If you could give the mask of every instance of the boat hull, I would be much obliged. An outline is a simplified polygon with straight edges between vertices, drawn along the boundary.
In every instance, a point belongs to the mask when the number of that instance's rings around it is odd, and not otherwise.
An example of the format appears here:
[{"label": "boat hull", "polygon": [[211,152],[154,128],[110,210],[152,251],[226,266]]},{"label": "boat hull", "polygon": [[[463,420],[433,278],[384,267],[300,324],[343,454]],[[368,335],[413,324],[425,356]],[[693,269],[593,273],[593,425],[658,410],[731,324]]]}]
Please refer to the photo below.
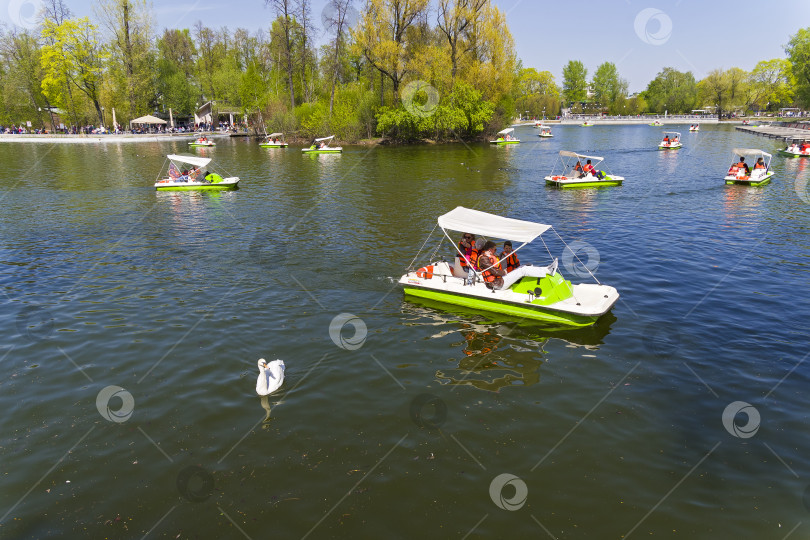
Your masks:
[{"label": "boat hull", "polygon": [[509,141],[490,141],[491,144],[500,145],[516,144],[520,143],[520,140],[511,140]]},{"label": "boat hull", "polygon": [[780,149],[779,152],[782,155],[788,157],[810,157],[810,153],[804,154],[802,153],[798,153],[790,152],[784,149]]},{"label": "boat hull", "polygon": [[156,191],[217,191],[238,189],[239,177],[233,177],[227,178],[220,182],[216,183],[184,182],[159,182],[155,184]]},{"label": "boat hull", "polygon": [[342,148],[320,149],[312,149],[306,148],[301,151],[306,154],[338,154],[342,153]]},{"label": "boat hull", "polygon": [[667,146],[659,145],[658,149],[661,150],[677,150],[683,147],[682,146],[681,144],[677,144],[679,145]]},{"label": "boat hull", "polygon": [[265,148],[283,148],[289,146],[287,145],[289,144],[286,143],[282,144],[260,144],[260,147]]},{"label": "boat hull", "polygon": [[624,178],[617,176],[608,176],[600,180],[595,177],[591,176],[583,178],[575,178],[556,176],[545,177],[546,185],[561,189],[578,188],[621,186]]},{"label": "boat hull", "polygon": [[539,134],[539,137],[544,138],[551,138],[554,136],[551,134]]},{"label": "boat hull", "polygon": [[516,317],[580,327],[591,326],[601,316],[584,316],[556,311],[540,306],[525,307],[514,303],[489,300],[470,295],[470,296],[413,286],[403,286],[404,294],[429,299],[479,310],[489,311]]},{"label": "boat hull", "polygon": [[724,178],[726,185],[741,185],[757,187],[766,185],[766,184],[770,183],[772,176],[776,173],[770,172],[763,177],[752,179],[751,177],[745,178],[739,178],[735,176],[728,176]]},{"label": "boat hull", "polygon": [[189,146],[192,147],[211,147],[215,146],[215,143],[207,143],[209,144],[201,143],[189,143]]}]

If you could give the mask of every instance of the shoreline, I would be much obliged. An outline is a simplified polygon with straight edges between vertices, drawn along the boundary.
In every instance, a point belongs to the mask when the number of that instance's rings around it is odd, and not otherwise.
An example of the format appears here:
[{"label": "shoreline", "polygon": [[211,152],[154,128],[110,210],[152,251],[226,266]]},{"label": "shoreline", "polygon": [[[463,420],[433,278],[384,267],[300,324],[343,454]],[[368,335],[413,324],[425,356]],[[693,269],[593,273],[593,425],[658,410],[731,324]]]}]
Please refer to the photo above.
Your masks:
[{"label": "shoreline", "polygon": [[200,136],[215,138],[229,137],[230,134],[214,133],[187,133],[165,134],[133,134],[93,135],[79,134],[75,135],[49,134],[0,134],[0,143],[6,142],[19,143],[31,142],[40,143],[72,143],[72,144],[118,142],[155,142],[173,140],[195,139]]}]

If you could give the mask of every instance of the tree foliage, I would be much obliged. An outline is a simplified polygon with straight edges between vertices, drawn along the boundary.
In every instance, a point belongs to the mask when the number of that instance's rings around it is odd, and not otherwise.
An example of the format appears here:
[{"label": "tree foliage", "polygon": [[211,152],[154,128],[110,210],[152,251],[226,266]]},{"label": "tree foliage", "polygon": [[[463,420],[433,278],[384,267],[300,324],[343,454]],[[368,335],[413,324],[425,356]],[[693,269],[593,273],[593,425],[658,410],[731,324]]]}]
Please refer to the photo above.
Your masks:
[{"label": "tree foliage", "polygon": [[563,69],[563,99],[566,105],[576,102],[586,101],[588,88],[587,77],[587,70],[582,62],[578,60],[570,60]]}]

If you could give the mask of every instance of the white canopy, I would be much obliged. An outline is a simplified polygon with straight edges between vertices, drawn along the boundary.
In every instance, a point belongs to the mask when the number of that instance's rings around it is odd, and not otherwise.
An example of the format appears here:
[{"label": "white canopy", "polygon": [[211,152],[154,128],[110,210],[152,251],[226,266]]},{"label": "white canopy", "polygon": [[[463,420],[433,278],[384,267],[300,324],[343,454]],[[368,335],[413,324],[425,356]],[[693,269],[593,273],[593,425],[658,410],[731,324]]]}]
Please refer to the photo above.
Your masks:
[{"label": "white canopy", "polygon": [[211,162],[210,158],[197,157],[193,156],[168,155],[167,158],[172,161],[176,161],[182,163],[193,165],[197,167],[205,167]]},{"label": "white canopy", "polygon": [[559,153],[560,156],[571,157],[575,157],[579,159],[590,159],[594,160],[603,161],[604,157],[584,155],[585,154],[579,154],[575,152],[562,150]]},{"label": "white canopy", "polygon": [[458,231],[495,238],[515,240],[523,243],[530,242],[552,226],[503,217],[459,206],[438,218],[438,224],[444,230]]},{"label": "white canopy", "polygon": [[505,134],[503,135],[510,133],[514,131],[514,128],[509,127],[498,132],[498,134]]},{"label": "white canopy", "polygon": [[131,124],[167,124],[166,121],[151,115],[147,115],[142,117],[131,120]]},{"label": "white canopy", "polygon": [[663,133],[664,135],[671,134],[676,135],[679,139],[681,135],[681,133],[680,132],[670,131],[664,131]]},{"label": "white canopy", "polygon": [[335,137],[334,135],[330,136],[321,138],[316,138],[315,141],[322,141],[329,140]]},{"label": "white canopy", "polygon": [[283,133],[279,132],[275,132],[277,133],[272,133],[266,136],[269,138],[280,136],[283,136]]},{"label": "white canopy", "polygon": [[771,154],[759,149],[752,149],[734,148],[732,153],[738,156],[763,156],[772,157]]}]

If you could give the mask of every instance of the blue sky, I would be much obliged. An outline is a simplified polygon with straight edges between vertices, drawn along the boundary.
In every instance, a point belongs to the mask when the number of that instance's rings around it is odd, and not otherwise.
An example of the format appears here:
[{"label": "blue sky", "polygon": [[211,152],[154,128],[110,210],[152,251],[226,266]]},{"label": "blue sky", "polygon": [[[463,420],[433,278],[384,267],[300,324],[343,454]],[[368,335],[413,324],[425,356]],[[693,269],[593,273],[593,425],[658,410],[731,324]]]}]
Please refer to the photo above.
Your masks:
[{"label": "blue sky", "polygon": [[[570,59],[582,60],[589,71],[589,77],[600,63],[607,61],[616,63],[621,75],[629,81],[631,92],[643,90],[648,82],[665,66],[692,71],[698,79],[714,68],[739,67],[750,71],[759,60],[784,57],[783,46],[799,28],[810,26],[810,1],[806,0],[675,0],[667,2],[652,0],[493,0],[505,13],[523,66],[552,71],[559,84],[563,65]],[[263,0],[153,0],[159,29],[170,27],[189,28],[198,20],[211,27],[243,27],[252,30],[268,27],[272,17]],[[39,0],[0,0],[0,20],[8,24],[25,16]],[[92,7],[94,0],[65,0],[75,14],[93,16]],[[327,0],[313,0],[313,14],[317,24]],[[364,0],[354,0],[358,10]]]}]

